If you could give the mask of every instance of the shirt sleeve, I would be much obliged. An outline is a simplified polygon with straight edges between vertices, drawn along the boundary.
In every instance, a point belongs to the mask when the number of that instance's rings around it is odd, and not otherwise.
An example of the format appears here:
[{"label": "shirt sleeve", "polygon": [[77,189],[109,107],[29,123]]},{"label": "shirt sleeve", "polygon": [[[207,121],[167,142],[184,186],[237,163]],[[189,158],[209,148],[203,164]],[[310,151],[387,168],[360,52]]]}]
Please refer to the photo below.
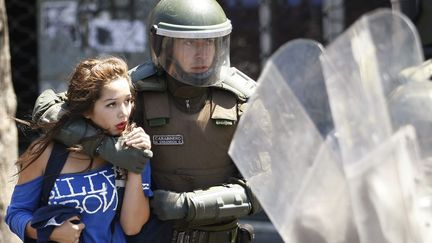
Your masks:
[{"label": "shirt sleeve", "polygon": [[151,189],[151,169],[150,160],[149,160],[141,175],[142,175],[142,186],[145,196],[150,197],[154,196],[153,195],[153,193]]},{"label": "shirt sleeve", "polygon": [[33,212],[37,209],[39,204],[42,188],[42,176],[37,178],[24,184],[16,185],[12,195],[10,204],[7,209],[5,220],[11,231],[17,235],[24,242],[25,232],[26,226],[33,216]]}]

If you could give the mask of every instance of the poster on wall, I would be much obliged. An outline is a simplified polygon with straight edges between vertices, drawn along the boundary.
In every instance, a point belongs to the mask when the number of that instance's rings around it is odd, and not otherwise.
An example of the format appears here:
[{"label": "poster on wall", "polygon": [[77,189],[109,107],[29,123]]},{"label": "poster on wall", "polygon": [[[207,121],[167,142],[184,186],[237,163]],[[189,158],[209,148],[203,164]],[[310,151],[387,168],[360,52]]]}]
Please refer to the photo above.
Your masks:
[{"label": "poster on wall", "polygon": [[143,22],[135,20],[136,21],[122,20],[100,19],[95,19],[89,22],[89,46],[101,52],[127,52],[131,53],[138,52],[144,52],[146,43],[146,28]]},{"label": "poster on wall", "polygon": [[72,40],[73,43],[78,44],[79,39],[78,34],[76,23],[77,9],[77,1],[50,1],[48,2],[41,2],[41,33],[52,39],[60,35]]}]

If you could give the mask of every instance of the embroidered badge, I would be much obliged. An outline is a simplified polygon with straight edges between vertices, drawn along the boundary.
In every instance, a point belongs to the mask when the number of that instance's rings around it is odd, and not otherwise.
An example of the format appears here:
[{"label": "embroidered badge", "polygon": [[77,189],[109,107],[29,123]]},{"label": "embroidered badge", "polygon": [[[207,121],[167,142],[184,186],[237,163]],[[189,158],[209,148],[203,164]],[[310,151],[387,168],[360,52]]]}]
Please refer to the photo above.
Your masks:
[{"label": "embroidered badge", "polygon": [[183,136],[181,135],[153,135],[152,140],[153,144],[156,145],[180,145],[184,144]]},{"label": "embroidered badge", "polygon": [[218,120],[215,120],[216,125],[225,126],[230,126],[234,125],[234,121],[230,120],[220,119],[216,119]]}]

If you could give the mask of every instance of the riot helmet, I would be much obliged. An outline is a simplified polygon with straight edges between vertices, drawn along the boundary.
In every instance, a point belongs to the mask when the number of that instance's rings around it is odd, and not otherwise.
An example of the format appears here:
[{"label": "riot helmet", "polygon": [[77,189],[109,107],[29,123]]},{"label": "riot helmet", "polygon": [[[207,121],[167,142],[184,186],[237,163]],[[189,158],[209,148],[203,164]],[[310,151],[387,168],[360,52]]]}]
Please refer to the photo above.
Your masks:
[{"label": "riot helmet", "polygon": [[229,51],[230,34],[232,29],[231,22],[226,16],[220,5],[214,0],[161,0],[155,7],[150,15],[150,40],[152,61],[157,67],[161,68],[173,78],[185,84],[200,87],[205,87],[213,85],[224,80],[227,71],[230,66]]}]

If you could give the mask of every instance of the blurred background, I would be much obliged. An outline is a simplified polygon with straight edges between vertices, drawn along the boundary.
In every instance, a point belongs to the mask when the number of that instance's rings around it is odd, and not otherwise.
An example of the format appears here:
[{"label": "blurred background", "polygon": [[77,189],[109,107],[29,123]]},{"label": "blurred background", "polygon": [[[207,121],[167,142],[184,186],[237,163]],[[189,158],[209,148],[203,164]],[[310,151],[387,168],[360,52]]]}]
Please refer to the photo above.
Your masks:
[{"label": "blurred background", "polygon": [[[157,0],[39,0],[35,1],[17,0],[5,0],[9,34],[12,81],[17,100],[16,118],[29,120],[35,100],[41,91],[48,88],[63,92],[66,88],[66,80],[77,62],[83,58],[101,55],[114,55],[124,57],[128,62],[129,66],[133,67],[149,59],[147,32],[147,15]],[[239,69],[254,79],[257,79],[266,61],[281,45],[290,40],[298,38],[306,38],[313,39],[325,45],[333,40],[363,14],[377,8],[391,8],[390,0],[240,0],[219,0],[233,26],[231,38],[231,65]],[[254,224],[256,232],[256,242],[283,242],[263,213],[244,221]],[[18,142],[20,151],[28,145],[34,135],[18,126]]]}]

